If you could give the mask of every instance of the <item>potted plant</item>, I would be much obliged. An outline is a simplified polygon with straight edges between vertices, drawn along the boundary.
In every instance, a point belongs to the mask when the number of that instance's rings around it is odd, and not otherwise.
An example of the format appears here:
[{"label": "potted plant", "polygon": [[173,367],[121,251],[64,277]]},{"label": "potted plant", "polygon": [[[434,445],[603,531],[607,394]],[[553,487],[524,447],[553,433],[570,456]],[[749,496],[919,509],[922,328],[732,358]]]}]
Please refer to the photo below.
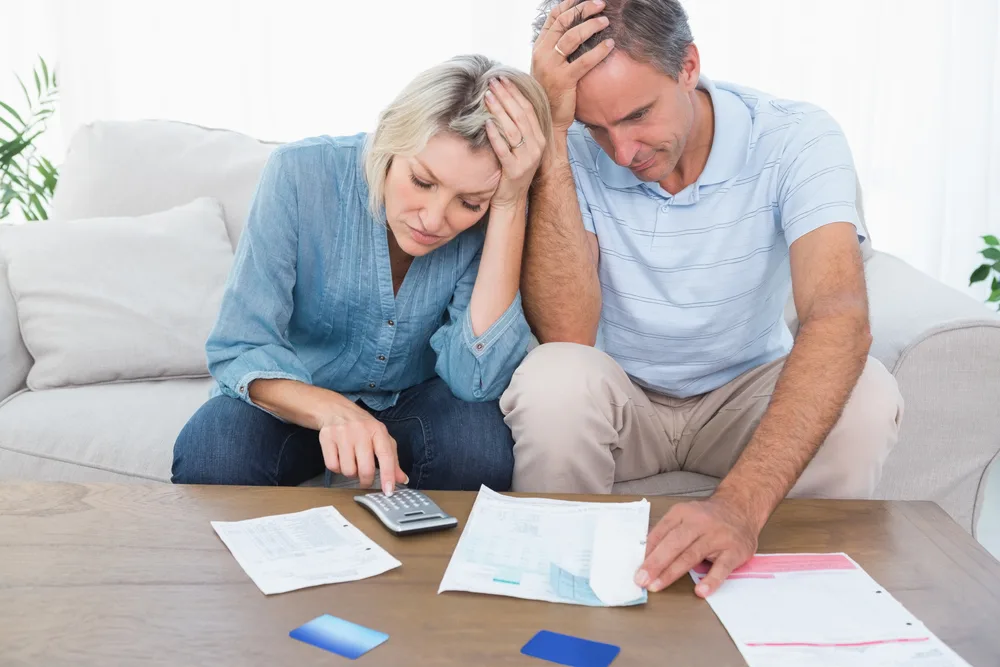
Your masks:
[{"label": "potted plant", "polygon": [[992,274],[991,293],[986,302],[998,303],[998,311],[1000,311],[1000,239],[993,235],[987,235],[982,237],[987,247],[979,252],[988,262],[980,265],[970,276],[970,285],[987,280]]},{"label": "potted plant", "polygon": [[39,64],[32,69],[34,88],[27,87],[20,76],[16,76],[27,106],[18,111],[14,105],[0,100],[0,221],[10,215],[12,206],[16,205],[26,220],[40,220],[48,218],[48,208],[58,180],[58,170],[51,162],[39,153],[36,144],[37,139],[46,131],[48,121],[55,111],[55,103],[58,93],[56,71],[50,70],[44,59],[39,56]]}]

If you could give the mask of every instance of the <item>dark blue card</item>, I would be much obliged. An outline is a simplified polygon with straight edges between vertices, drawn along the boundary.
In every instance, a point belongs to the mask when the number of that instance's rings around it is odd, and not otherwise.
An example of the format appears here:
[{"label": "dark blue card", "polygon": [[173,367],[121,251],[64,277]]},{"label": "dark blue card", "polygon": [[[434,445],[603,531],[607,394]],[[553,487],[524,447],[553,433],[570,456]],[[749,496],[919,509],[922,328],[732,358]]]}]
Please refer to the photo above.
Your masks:
[{"label": "dark blue card", "polygon": [[543,630],[539,632],[521,649],[521,653],[529,656],[572,667],[607,667],[618,655],[620,648],[616,646]]},{"label": "dark blue card", "polygon": [[354,660],[387,640],[389,635],[326,614],[317,618],[289,632],[290,637],[317,647]]}]

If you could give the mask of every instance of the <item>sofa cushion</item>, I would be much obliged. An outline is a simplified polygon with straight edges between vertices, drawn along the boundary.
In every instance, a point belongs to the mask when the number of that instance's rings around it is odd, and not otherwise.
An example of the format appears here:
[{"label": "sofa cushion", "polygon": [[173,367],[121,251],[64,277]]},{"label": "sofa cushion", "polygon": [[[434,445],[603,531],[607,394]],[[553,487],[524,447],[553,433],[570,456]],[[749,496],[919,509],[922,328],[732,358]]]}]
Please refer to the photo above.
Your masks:
[{"label": "sofa cushion", "polygon": [[208,397],[212,379],[189,379],[66,388],[18,394],[0,407],[0,479],[20,479],[78,481],[114,481],[141,480],[169,481],[174,441],[185,423]]},{"label": "sofa cushion", "polygon": [[210,129],[175,121],[144,120],[140,121],[100,121],[83,126],[72,135],[65,162],[60,166],[60,179],[52,204],[51,219],[63,220],[96,217],[143,215],[181,205],[199,197],[213,197],[221,202],[231,243],[234,248],[246,219],[253,193],[266,160],[278,143],[263,142],[238,132]]},{"label": "sofa cushion", "polygon": [[47,222],[23,225],[5,234],[2,252],[7,263],[9,286],[14,299],[23,341],[34,360],[26,381],[32,390],[130,380],[208,375],[204,345],[215,320],[233,255],[218,202],[205,198],[168,211],[134,218],[101,218],[68,222]]}]

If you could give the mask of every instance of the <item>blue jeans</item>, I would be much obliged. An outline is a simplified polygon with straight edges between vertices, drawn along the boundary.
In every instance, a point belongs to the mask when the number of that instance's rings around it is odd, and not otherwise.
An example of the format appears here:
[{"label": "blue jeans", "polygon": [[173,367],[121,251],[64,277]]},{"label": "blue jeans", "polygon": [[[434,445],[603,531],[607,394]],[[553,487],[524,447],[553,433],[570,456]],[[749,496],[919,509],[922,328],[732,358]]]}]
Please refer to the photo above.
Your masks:
[{"label": "blue jeans", "polygon": [[[436,378],[402,392],[395,406],[381,411],[368,411],[384,424],[397,443],[400,465],[410,478],[409,488],[452,490],[477,490],[482,483],[497,491],[509,490],[513,471],[513,441],[497,402],[469,403],[456,398],[442,379]],[[186,424],[175,442],[172,478],[173,483],[249,485],[297,485],[325,472],[325,466],[317,431],[286,423],[243,401],[225,396],[217,396],[205,403]]]}]

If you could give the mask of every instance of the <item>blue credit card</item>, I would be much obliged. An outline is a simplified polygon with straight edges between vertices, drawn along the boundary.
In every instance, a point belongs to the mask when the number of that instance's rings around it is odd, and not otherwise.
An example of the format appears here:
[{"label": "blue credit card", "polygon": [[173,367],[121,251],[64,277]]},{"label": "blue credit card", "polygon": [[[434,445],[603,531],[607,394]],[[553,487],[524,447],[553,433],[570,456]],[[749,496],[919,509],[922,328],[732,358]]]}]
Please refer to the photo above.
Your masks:
[{"label": "blue credit card", "polygon": [[592,641],[558,633],[543,630],[539,632],[521,649],[521,653],[529,656],[572,667],[607,667],[617,656],[620,650],[618,646]]},{"label": "blue credit card", "polygon": [[387,640],[389,635],[330,615],[324,614],[291,631],[288,635],[295,639],[350,659],[356,659]]}]

